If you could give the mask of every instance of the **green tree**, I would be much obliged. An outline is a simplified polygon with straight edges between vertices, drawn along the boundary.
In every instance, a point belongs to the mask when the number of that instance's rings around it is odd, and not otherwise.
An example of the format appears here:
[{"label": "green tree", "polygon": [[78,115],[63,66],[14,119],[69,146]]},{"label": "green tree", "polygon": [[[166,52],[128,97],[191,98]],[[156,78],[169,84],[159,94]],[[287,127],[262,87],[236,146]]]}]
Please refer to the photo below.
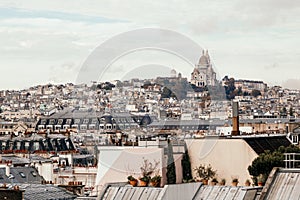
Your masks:
[{"label": "green tree", "polygon": [[281,111],[280,112],[281,116],[286,116],[287,115],[287,111],[286,107],[283,107]]},{"label": "green tree", "polygon": [[235,79],[233,78],[228,79],[225,83],[225,87],[224,85],[225,89],[226,97],[229,101],[230,100],[235,98],[235,96],[234,92],[236,88],[235,85]]},{"label": "green tree", "polygon": [[164,87],[162,93],[161,94],[161,98],[166,98],[175,97],[176,98],[175,94],[167,87]]},{"label": "green tree", "polygon": [[261,92],[259,90],[253,89],[255,90],[252,90],[251,94],[253,97],[257,97],[261,95]]},{"label": "green tree", "polygon": [[299,147],[292,145],[288,147],[284,147],[282,146],[280,147],[276,150],[272,152],[268,150],[261,154],[255,159],[254,159],[252,163],[248,168],[249,173],[253,176],[253,179],[257,181],[258,176],[268,177],[269,174],[274,167],[283,167],[285,166],[284,159],[284,153],[299,153],[300,151]]},{"label": "green tree", "polygon": [[237,92],[237,96],[242,96],[243,94],[242,87],[238,87]]},{"label": "green tree", "polygon": [[168,155],[167,174],[166,172],[167,179],[167,183],[170,184],[175,184],[176,182],[176,170],[174,161],[173,152],[173,146],[170,140],[168,140]]},{"label": "green tree", "polygon": [[185,153],[183,155],[181,162],[182,167],[183,181],[186,182],[192,179],[192,175],[191,168],[190,158],[188,152],[188,150],[185,143]]},{"label": "green tree", "polygon": [[294,112],[292,107],[290,107],[289,111],[289,115],[292,116],[293,116]]}]

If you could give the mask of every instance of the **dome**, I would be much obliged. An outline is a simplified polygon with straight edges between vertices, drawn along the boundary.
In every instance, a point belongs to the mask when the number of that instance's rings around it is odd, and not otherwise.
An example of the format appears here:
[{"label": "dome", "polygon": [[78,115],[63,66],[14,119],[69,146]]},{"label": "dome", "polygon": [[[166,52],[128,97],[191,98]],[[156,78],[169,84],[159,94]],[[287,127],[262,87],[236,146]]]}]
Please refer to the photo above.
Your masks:
[{"label": "dome", "polygon": [[210,59],[208,53],[208,51],[206,51],[206,54],[203,49],[202,53],[201,57],[200,57],[198,65],[203,66],[208,66],[210,63]]},{"label": "dome", "polygon": [[175,71],[177,70],[173,69],[171,71],[171,77],[176,77],[177,72]]},{"label": "dome", "polygon": [[209,61],[208,58],[204,55],[202,55],[199,60],[199,65],[205,65],[205,66],[209,65]]}]

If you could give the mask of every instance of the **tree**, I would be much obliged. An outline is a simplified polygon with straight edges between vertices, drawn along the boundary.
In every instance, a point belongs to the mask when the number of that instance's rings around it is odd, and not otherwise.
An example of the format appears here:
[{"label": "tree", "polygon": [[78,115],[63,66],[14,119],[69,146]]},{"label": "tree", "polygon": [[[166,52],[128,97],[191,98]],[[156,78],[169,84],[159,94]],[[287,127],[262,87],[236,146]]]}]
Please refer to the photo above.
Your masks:
[{"label": "tree", "polygon": [[176,182],[176,170],[174,161],[173,152],[173,148],[172,144],[170,140],[168,140],[168,155],[167,174],[166,172],[167,179],[167,183],[170,184],[175,184]]},{"label": "tree", "polygon": [[229,100],[234,99],[235,95],[234,92],[236,88],[235,85],[235,79],[233,78],[231,78],[227,80],[224,87],[225,87],[226,97]]},{"label": "tree", "polygon": [[262,174],[263,175],[268,176],[268,175],[274,167],[283,167],[284,165],[284,155],[281,153],[277,151],[272,152],[268,151],[264,151],[266,152],[261,154],[256,158],[248,168],[250,175],[257,177]]},{"label": "tree", "polygon": [[238,87],[237,92],[237,96],[242,96],[243,94],[242,87]]},{"label": "tree", "polygon": [[252,90],[251,94],[253,97],[257,97],[261,95],[261,92],[259,90],[253,89],[255,90]]},{"label": "tree", "polygon": [[210,164],[207,166],[200,164],[199,166],[194,169],[194,170],[199,178],[203,179],[204,180],[208,180],[212,178],[216,175],[216,170],[213,170],[212,166]]},{"label": "tree", "polygon": [[280,112],[281,116],[286,116],[287,115],[287,111],[286,107],[283,107],[281,111]]},{"label": "tree", "polygon": [[182,167],[183,181],[186,182],[192,179],[191,165],[189,156],[187,146],[186,148],[186,143],[185,146],[185,153],[183,155],[181,162]]},{"label": "tree", "polygon": [[283,147],[283,146],[280,147],[276,150],[272,152],[268,150],[258,156],[252,163],[248,168],[249,173],[253,176],[254,181],[257,181],[257,178],[260,176],[264,177],[268,177],[269,174],[274,167],[284,167],[285,163],[284,162],[284,153],[299,153],[300,151],[299,147],[291,145],[292,146],[287,147]]},{"label": "tree", "polygon": [[175,94],[167,87],[164,87],[162,93],[161,94],[161,98],[166,98],[175,97],[176,98]]},{"label": "tree", "polygon": [[292,116],[293,116],[294,112],[292,107],[290,107],[289,111],[289,115]]}]

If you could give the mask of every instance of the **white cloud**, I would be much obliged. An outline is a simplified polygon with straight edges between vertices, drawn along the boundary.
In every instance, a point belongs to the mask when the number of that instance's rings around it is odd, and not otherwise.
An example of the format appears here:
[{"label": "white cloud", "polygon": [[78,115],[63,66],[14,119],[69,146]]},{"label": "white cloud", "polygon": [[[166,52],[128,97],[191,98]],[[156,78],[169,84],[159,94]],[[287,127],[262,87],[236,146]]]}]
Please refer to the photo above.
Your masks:
[{"label": "white cloud", "polygon": [[[1,8],[23,9],[29,12],[39,11],[39,13],[58,12],[62,13],[60,18],[49,18],[40,16],[36,17],[31,16],[22,18],[13,16],[9,16],[0,18],[0,53],[1,57],[0,64],[0,73],[14,73],[16,77],[22,77],[26,70],[32,72],[39,70],[46,74],[50,72],[52,76],[45,79],[53,78],[58,70],[51,72],[52,66],[58,68],[71,61],[77,67],[82,63],[92,50],[104,41],[121,32],[144,27],[158,27],[171,29],[186,34],[206,48],[211,49],[212,58],[221,76],[228,74],[240,78],[248,78],[261,79],[271,82],[281,82],[289,78],[297,78],[299,58],[300,32],[299,6],[300,2],[292,0],[269,0],[261,1],[257,0],[249,1],[237,0],[229,1],[219,0],[213,1],[209,0],[199,1],[195,0],[189,1],[179,0],[175,1],[144,1],[134,0],[130,1],[118,0],[92,0],[88,1],[82,0],[73,1],[69,0],[60,1],[56,0],[50,1],[30,0],[26,1],[18,0],[2,0],[0,4]],[[104,17],[117,20],[113,23],[101,23],[94,21],[89,23],[85,21],[64,19],[64,13],[81,16]],[[0,83],[1,87],[18,87],[17,83],[1,79]],[[67,76],[57,73],[57,80],[65,80]],[[277,68],[266,67],[276,63]],[[282,76],[283,68],[286,75]],[[14,70],[11,70],[5,68],[9,67]]]}]

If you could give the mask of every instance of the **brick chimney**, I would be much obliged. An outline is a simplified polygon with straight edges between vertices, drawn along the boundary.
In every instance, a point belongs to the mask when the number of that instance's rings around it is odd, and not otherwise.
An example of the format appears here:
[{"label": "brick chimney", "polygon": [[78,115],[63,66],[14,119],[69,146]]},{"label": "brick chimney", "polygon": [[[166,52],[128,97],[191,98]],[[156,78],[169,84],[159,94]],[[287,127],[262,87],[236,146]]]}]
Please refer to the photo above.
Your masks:
[{"label": "brick chimney", "polygon": [[232,133],[231,135],[234,136],[240,135],[239,128],[239,105],[237,101],[232,101],[232,122],[233,126]]}]

